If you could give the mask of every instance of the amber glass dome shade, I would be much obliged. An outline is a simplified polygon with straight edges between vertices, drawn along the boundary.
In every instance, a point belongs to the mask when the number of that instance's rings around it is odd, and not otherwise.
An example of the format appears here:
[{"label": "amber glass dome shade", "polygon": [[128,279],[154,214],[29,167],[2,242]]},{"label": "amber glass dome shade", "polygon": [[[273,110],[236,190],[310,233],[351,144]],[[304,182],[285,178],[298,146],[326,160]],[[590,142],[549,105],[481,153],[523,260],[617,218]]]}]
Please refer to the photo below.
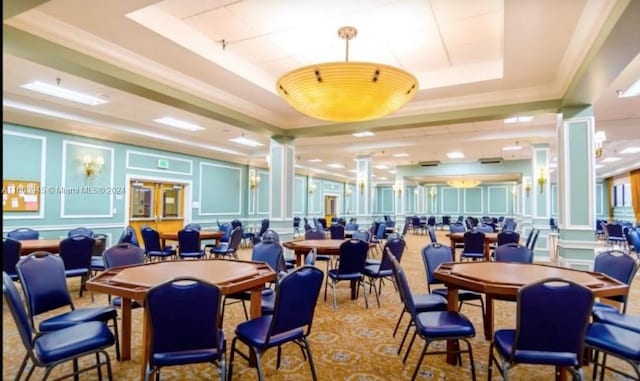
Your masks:
[{"label": "amber glass dome shade", "polygon": [[387,65],[367,62],[348,62],[348,42],[358,33],[354,27],[342,27],[338,32],[339,36],[346,40],[346,62],[331,62],[307,66],[288,72],[277,81],[277,91],[286,102],[299,112],[317,119],[338,122],[354,122],[381,118],[398,110],[408,103],[415,95],[418,89],[418,81],[414,76],[404,70]]}]

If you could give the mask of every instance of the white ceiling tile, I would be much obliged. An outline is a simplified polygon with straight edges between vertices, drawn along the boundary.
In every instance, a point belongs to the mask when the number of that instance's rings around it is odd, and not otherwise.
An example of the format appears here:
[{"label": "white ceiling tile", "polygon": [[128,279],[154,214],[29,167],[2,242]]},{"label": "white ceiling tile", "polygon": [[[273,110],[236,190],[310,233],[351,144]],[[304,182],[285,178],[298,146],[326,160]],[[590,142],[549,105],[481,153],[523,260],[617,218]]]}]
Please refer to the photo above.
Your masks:
[{"label": "white ceiling tile", "polygon": [[503,28],[502,21],[502,15],[493,13],[462,20],[444,23],[440,23],[440,29],[445,46],[450,46],[485,40],[498,40],[502,39],[502,32]]},{"label": "white ceiling tile", "polygon": [[502,48],[499,40],[487,40],[464,44],[451,46],[448,50],[452,65],[454,66],[471,64],[480,62],[500,60],[502,57]]},{"label": "white ceiling tile", "polygon": [[225,8],[220,8],[213,11],[202,13],[184,21],[197,30],[213,39],[211,40],[218,41],[224,39],[228,41],[238,41],[253,37],[257,35],[256,31],[248,24],[243,20],[235,15]]}]

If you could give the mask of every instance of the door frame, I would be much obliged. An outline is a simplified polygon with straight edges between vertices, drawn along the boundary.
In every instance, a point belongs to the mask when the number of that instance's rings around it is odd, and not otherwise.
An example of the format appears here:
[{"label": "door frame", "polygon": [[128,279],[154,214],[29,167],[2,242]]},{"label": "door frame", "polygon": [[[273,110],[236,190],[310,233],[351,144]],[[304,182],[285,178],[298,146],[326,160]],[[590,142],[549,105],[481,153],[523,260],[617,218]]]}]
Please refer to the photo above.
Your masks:
[{"label": "door frame", "polygon": [[125,206],[124,210],[125,216],[125,226],[128,226],[130,222],[130,199],[131,195],[130,190],[130,185],[131,181],[136,180],[155,182],[172,183],[184,185],[184,206],[183,215],[185,223],[191,222],[192,210],[192,180],[144,175],[126,174]]}]

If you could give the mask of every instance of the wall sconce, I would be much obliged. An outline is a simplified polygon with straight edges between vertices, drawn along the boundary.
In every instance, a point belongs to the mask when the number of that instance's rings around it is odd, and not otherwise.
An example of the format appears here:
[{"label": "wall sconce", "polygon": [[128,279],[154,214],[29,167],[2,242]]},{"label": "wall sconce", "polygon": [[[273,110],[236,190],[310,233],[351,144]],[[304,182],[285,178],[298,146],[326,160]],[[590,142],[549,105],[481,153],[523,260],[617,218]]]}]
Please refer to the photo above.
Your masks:
[{"label": "wall sconce", "polygon": [[314,193],[316,189],[316,185],[313,181],[311,177],[308,180],[308,192],[309,194],[313,194]]},{"label": "wall sconce", "polygon": [[360,191],[360,194],[363,194],[365,187],[365,181],[364,179],[360,179],[359,181],[358,179],[358,187]]},{"label": "wall sconce", "polygon": [[345,189],[345,195],[346,197],[350,197],[352,194],[352,188],[349,186],[348,185]]},{"label": "wall sconce", "polygon": [[529,197],[531,189],[531,182],[530,184],[529,180],[525,180],[524,183],[524,190],[527,197]]},{"label": "wall sconce", "polygon": [[435,187],[431,187],[429,191],[429,196],[432,201],[436,199],[437,195],[437,189]]},{"label": "wall sconce", "polygon": [[250,190],[254,190],[259,186],[261,179],[259,175],[252,171],[249,175],[249,186]]},{"label": "wall sconce", "polygon": [[401,185],[397,184],[394,184],[392,187],[393,190],[396,195],[400,196],[402,192],[402,188]]},{"label": "wall sconce", "polygon": [[544,187],[547,181],[547,179],[545,173],[544,168],[540,168],[540,172],[539,176],[537,180],[539,188],[539,192],[542,193],[543,193]]},{"label": "wall sconce", "polygon": [[101,174],[103,165],[104,165],[104,160],[102,156],[97,156],[94,158],[90,155],[85,155],[82,161],[84,168],[85,176],[88,178],[92,178],[100,174]]},{"label": "wall sconce", "polygon": [[598,131],[594,133],[595,151],[595,157],[599,159],[602,155],[602,148],[603,144],[606,139],[606,135],[604,131]]},{"label": "wall sconce", "polygon": [[513,185],[515,186],[512,186],[512,188],[511,192],[513,197],[517,197],[517,186]]}]

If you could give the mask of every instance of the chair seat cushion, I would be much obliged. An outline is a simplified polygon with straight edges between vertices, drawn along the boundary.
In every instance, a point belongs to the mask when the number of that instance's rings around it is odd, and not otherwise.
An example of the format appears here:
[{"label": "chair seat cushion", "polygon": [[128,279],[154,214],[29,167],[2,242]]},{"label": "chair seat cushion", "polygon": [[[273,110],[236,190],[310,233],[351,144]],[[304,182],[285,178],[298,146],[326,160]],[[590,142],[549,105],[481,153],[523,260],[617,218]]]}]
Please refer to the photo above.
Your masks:
[{"label": "chair seat cushion", "polygon": [[636,362],[640,361],[640,333],[609,324],[599,323],[591,323],[588,328],[585,339],[586,345],[612,353]]},{"label": "chair seat cushion", "polygon": [[239,339],[248,345],[260,349],[277,346],[284,343],[304,337],[304,332],[302,328],[298,328],[278,334],[272,335],[269,339],[269,343],[268,347],[265,344],[266,338],[272,319],[273,315],[267,315],[259,318],[243,322],[237,325],[235,333],[238,338]]},{"label": "chair seat cushion", "polygon": [[338,273],[336,269],[331,269],[327,274],[329,278],[336,280],[358,280],[362,278],[362,273],[360,272],[348,273]]},{"label": "chair seat cushion", "polygon": [[365,266],[364,273],[364,274],[368,276],[385,277],[390,277],[393,275],[391,269],[384,270],[380,271],[380,264],[375,264],[373,265],[369,265]]},{"label": "chair seat cushion", "polygon": [[39,330],[42,332],[54,331],[81,323],[85,322],[94,321],[104,322],[117,317],[117,311],[114,307],[106,306],[104,307],[98,307],[78,308],[74,310],[54,316],[42,321],[39,325]]},{"label": "chair seat cushion", "polygon": [[203,256],[204,254],[205,253],[201,250],[202,251],[188,252],[180,252],[179,255],[180,257],[185,258],[199,258]]},{"label": "chair seat cushion", "polygon": [[[220,354],[224,354],[224,346],[219,352],[217,348],[207,348],[186,350],[182,351],[168,352],[153,353],[151,357],[151,365],[160,367],[162,366],[179,365],[199,363],[210,362],[220,359]],[[219,332],[219,339],[222,344],[224,341],[224,335],[221,329]]]},{"label": "chair seat cushion", "polygon": [[[458,295],[458,297],[460,301],[464,301],[477,300],[482,298],[482,294],[467,290],[459,290]],[[440,288],[432,291],[432,293],[439,295],[440,295],[446,298],[448,293],[448,289],[446,288]]]},{"label": "chair seat cushion", "polygon": [[82,269],[73,269],[65,270],[65,276],[68,277],[84,276],[89,274],[89,269],[84,268]]},{"label": "chair seat cushion", "polygon": [[465,337],[471,337],[475,335],[475,330],[473,325],[468,318],[458,312],[448,311],[436,311],[432,312],[424,312],[417,314],[417,325],[422,335],[432,338]]},{"label": "chair seat cushion", "polygon": [[599,311],[594,311],[592,315],[594,322],[605,323],[614,325],[622,328],[631,330],[640,333],[640,316],[635,316],[624,314],[615,311],[597,310]]},{"label": "chair seat cushion", "polygon": [[618,312],[619,311],[616,307],[609,304],[599,302],[595,302],[593,306],[593,311],[594,313],[600,311]]},{"label": "chair seat cushion", "polygon": [[413,294],[413,299],[416,311],[419,313],[421,312],[436,311],[445,311],[447,308],[447,299],[441,295],[425,293],[426,294]]},{"label": "chair seat cushion", "polygon": [[332,259],[331,256],[327,255],[317,255],[316,257],[316,261],[330,261]]},{"label": "chair seat cushion", "polygon": [[91,259],[91,268],[94,270],[104,270],[105,268],[105,266],[103,258],[100,256],[93,256]]},{"label": "chair seat cushion", "polygon": [[115,337],[105,323],[96,321],[73,325],[63,329],[49,332],[37,338],[34,344],[34,352],[36,357],[44,364],[50,364],[62,360],[73,357],[79,354],[99,348],[105,348],[115,344]]},{"label": "chair seat cushion", "polygon": [[380,265],[381,261],[382,260],[376,259],[368,259],[370,258],[366,259],[365,264],[366,266],[375,265]]},{"label": "chair seat cushion", "polygon": [[[111,301],[111,305],[117,308],[121,307],[122,303],[122,298],[118,296],[117,297],[113,297]],[[142,307],[142,304],[139,302],[135,300],[132,300],[131,303],[131,308],[138,308]]]},{"label": "chair seat cushion", "polygon": [[[577,366],[579,363],[575,354],[567,352],[553,352],[529,350],[516,350],[514,356],[513,361],[518,363],[539,364],[565,366]],[[503,358],[509,358],[511,353],[515,338],[515,330],[509,329],[495,331],[494,337],[494,346]]]},{"label": "chair seat cushion", "polygon": [[211,251],[212,253],[221,254],[225,254],[229,249],[229,243],[225,242],[221,242],[218,246],[212,248]]}]

